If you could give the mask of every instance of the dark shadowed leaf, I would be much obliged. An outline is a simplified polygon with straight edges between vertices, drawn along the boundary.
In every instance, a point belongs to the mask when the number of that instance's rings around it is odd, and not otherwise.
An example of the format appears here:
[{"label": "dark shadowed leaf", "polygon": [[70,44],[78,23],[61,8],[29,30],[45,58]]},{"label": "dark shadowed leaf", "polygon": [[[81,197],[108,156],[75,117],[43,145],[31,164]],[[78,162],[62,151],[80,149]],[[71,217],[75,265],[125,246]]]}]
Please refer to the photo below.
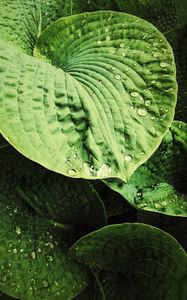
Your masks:
[{"label": "dark shadowed leaf", "polygon": [[101,271],[100,282],[102,286],[107,300],[130,300],[134,299],[147,300],[156,300],[160,299],[165,300],[174,300],[178,299],[185,300],[187,296],[187,257],[185,252],[180,246],[175,239],[171,236],[155,227],[143,224],[136,223],[132,224],[127,223],[119,225],[111,225],[89,234],[78,241],[72,248],[72,254],[81,262],[92,268],[97,269]]},{"label": "dark shadowed leaf", "polygon": [[136,15],[151,22],[164,33],[179,27],[183,25],[187,24],[187,0],[115,0],[120,10],[121,11]]},{"label": "dark shadowed leaf", "polygon": [[[70,179],[48,171],[26,159],[19,154],[11,147],[0,148],[0,237],[1,241],[0,250],[0,290],[11,295],[22,299],[33,300],[59,300],[64,300],[71,299],[77,295],[85,288],[88,283],[87,273],[83,267],[72,260],[69,256],[68,251],[69,246],[79,237],[92,230],[106,225],[106,219],[104,207],[98,195],[92,186],[86,181]],[[5,144],[1,138],[0,145]]]}]

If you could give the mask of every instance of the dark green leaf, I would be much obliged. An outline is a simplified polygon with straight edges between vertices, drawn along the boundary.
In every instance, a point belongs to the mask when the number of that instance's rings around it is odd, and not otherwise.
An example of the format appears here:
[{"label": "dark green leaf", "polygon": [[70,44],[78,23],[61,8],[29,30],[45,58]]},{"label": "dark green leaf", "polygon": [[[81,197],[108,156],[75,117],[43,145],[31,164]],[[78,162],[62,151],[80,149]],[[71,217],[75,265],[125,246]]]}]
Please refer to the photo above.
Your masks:
[{"label": "dark green leaf", "polygon": [[48,171],[26,159],[20,155],[13,149],[9,147],[0,149],[0,237],[1,241],[0,250],[0,290],[10,295],[21,299],[34,300],[48,300],[55,299],[66,300],[71,299],[80,293],[86,286],[88,282],[87,273],[83,267],[70,259],[68,252],[69,247],[77,238],[94,229],[104,226],[106,223],[105,211],[102,203],[98,195],[91,185],[86,181],[70,179]]},{"label": "dark green leaf", "polygon": [[121,11],[136,15],[151,22],[164,33],[179,27],[183,25],[187,24],[187,0],[115,0],[119,7]]},{"label": "dark green leaf", "polygon": [[107,300],[130,300],[134,299],[145,300],[156,300],[160,299],[165,300],[177,300],[175,299],[185,300],[187,296],[187,256],[176,240],[166,233],[154,227],[148,225],[135,223],[131,224],[127,223],[119,225],[111,225],[91,233],[86,236],[81,238],[72,248],[72,254],[81,262],[92,268],[101,270],[100,282],[103,286],[105,294]]},{"label": "dark green leaf", "polygon": [[175,112],[175,119],[187,122],[187,100],[186,102],[187,96],[187,25],[179,29],[177,29],[167,34],[166,37],[170,43],[174,52],[175,59],[177,70],[177,71],[178,93],[176,111]]}]

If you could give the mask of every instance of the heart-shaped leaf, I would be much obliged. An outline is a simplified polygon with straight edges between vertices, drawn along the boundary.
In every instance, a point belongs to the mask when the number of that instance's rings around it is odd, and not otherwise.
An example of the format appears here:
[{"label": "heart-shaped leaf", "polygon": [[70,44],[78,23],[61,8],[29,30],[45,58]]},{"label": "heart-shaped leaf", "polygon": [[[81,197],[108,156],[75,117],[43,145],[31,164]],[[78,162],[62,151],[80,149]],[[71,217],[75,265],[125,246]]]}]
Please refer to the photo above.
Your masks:
[{"label": "heart-shaped leaf", "polygon": [[187,168],[184,163],[187,159],[187,124],[179,121],[174,121],[170,130],[164,138],[161,145],[151,158],[144,164],[138,168],[131,178],[129,182],[126,184],[120,180],[111,179],[104,182],[113,189],[121,194],[129,203],[138,208],[162,213],[170,215],[187,216],[187,191],[185,183],[187,175]]},{"label": "heart-shaped leaf", "polygon": [[[176,88],[175,69],[172,50],[162,34],[153,26],[145,21],[127,14],[110,12],[94,12],[68,17],[55,22],[40,36],[34,52],[36,57],[42,59],[33,58],[10,46],[6,43],[1,42],[0,53],[1,78],[0,85],[1,90],[0,99],[0,131],[10,142],[17,149],[26,156],[48,168],[71,177],[92,179],[101,178],[117,177],[127,181],[139,165],[143,163],[153,153],[160,143],[173,118],[176,99]],[[70,164],[65,163],[70,160]]]},{"label": "heart-shaped leaf", "polygon": [[0,237],[1,241],[0,250],[0,290],[12,296],[22,299],[32,300],[47,299],[63,300],[71,299],[77,295],[85,288],[88,283],[88,278],[86,270],[70,258],[68,253],[70,245],[75,242],[77,238],[90,231],[103,226],[106,224],[105,210],[101,201],[98,195],[90,184],[86,181],[70,179],[48,171],[19,155],[12,147],[0,148]]},{"label": "heart-shaped leaf", "polygon": [[187,295],[187,257],[185,252],[180,246],[176,240],[166,233],[155,227],[143,224],[134,223],[134,224],[127,223],[118,225],[111,225],[91,233],[79,240],[72,248],[72,254],[81,262],[92,268],[101,270],[100,281],[104,291],[106,299],[111,300],[130,300],[134,299],[147,300],[156,300],[160,299],[165,300],[173,299],[174,300],[178,299],[185,300]]}]

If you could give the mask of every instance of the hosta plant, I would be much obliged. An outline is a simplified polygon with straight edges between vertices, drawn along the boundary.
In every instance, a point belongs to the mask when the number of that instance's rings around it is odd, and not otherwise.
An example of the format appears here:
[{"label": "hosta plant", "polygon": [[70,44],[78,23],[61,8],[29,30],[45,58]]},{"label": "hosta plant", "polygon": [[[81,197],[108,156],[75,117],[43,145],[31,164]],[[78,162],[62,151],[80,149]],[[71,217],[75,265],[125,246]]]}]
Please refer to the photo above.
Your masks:
[{"label": "hosta plant", "polygon": [[[187,72],[185,63],[187,14],[185,1],[172,0],[164,1],[141,0],[131,1],[25,0],[1,0],[0,7],[0,283],[1,299],[40,300],[101,300],[137,300],[162,299],[187,300],[187,256],[180,243],[179,229],[173,237],[158,227],[141,223],[140,213],[154,213],[156,217],[169,215],[179,223],[184,222],[187,215],[185,178],[187,174],[186,162],[187,154],[187,126],[185,122],[185,106]],[[170,223],[165,231],[170,232]]]}]

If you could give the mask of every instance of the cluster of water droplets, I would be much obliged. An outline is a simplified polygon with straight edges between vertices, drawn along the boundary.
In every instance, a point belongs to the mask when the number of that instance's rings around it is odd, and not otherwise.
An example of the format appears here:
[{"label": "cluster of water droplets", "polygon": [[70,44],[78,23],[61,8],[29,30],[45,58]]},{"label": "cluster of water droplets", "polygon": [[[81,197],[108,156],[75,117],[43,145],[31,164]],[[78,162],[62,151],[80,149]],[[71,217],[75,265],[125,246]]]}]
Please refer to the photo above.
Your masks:
[{"label": "cluster of water droplets", "polygon": [[[167,188],[167,184],[165,183],[159,183],[161,184],[157,184],[153,185],[144,191],[145,190],[138,190],[136,194],[135,203],[138,207],[145,209],[156,211],[165,212],[173,214],[181,214],[183,211],[185,207],[185,203],[183,199],[179,196],[175,190],[170,189],[167,191],[163,192],[163,197],[161,198],[155,197],[160,188]],[[147,196],[147,192],[149,189],[149,197]]]}]

